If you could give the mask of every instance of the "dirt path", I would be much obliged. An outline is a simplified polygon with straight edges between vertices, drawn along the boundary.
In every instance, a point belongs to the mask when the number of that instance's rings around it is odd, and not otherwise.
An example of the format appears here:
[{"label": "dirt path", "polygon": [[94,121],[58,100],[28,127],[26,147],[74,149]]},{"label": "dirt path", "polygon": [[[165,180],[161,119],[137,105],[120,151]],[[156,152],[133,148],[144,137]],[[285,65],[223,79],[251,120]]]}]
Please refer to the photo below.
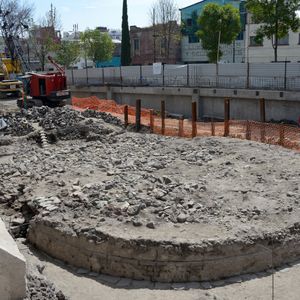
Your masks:
[{"label": "dirt path", "polygon": [[[223,300],[227,299],[234,300],[261,300],[272,299],[272,276],[267,273],[261,273],[254,275],[247,275],[229,279],[226,282],[220,281],[213,283],[205,283],[204,286],[207,287],[212,284],[222,286],[206,289],[198,283],[176,284],[155,284],[148,282],[142,282],[103,275],[89,274],[79,274],[84,272],[84,270],[75,270],[63,264],[44,255],[33,253],[23,244],[19,247],[29,263],[37,265],[37,264],[45,266],[43,274],[60,289],[72,300],[160,300],[168,299],[177,300],[196,300],[209,299]],[[274,293],[275,299],[286,300],[299,300],[300,290],[300,263],[276,271],[274,278],[275,288]],[[236,283],[229,284],[230,281],[236,281]]]}]

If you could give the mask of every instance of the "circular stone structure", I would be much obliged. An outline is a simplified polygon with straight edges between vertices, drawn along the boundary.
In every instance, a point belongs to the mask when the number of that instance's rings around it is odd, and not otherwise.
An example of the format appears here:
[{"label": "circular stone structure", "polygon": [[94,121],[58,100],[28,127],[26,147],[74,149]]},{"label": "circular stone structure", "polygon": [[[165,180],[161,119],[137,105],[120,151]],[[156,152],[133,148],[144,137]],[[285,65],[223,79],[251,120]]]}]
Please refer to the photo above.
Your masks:
[{"label": "circular stone structure", "polygon": [[[215,138],[178,139],[153,135],[126,132],[121,128],[103,124],[101,120],[89,119],[85,122],[103,130],[82,139],[61,140],[45,149],[39,148],[35,142],[20,141],[8,146],[14,149],[14,154],[2,161],[0,156],[1,193],[10,201],[13,208],[21,210],[26,221],[31,219],[27,239],[38,248],[52,256],[75,266],[116,276],[165,282],[179,282],[213,280],[240,274],[260,271],[300,259],[300,154],[280,147],[233,139]],[[19,183],[19,187],[12,187],[12,179]],[[13,189],[17,195],[9,199]],[[69,133],[74,137],[74,130]]]}]

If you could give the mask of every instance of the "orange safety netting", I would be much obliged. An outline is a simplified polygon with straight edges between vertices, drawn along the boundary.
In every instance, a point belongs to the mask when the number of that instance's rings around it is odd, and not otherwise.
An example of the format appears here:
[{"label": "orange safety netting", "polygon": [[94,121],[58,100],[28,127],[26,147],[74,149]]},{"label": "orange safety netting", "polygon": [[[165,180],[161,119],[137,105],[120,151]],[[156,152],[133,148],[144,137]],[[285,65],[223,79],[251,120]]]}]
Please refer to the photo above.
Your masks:
[{"label": "orange safety netting", "polygon": [[[119,105],[113,100],[100,99],[95,96],[93,96],[86,98],[82,98],[72,97],[72,105],[79,108],[84,109],[90,109],[105,112],[123,115],[124,111],[124,106],[126,105]],[[136,112],[136,108],[132,106],[128,106],[128,114],[134,116],[135,116]],[[145,117],[149,115],[149,110],[145,109],[141,109],[141,116]]]},{"label": "orange safety netting", "polygon": [[[182,120],[167,118],[163,119],[157,114],[151,114],[151,110],[147,109],[141,109],[141,125],[148,126],[153,133],[171,136],[189,137],[202,136],[225,136],[261,142],[271,144],[280,145],[291,149],[300,150],[300,128],[295,126],[291,126],[279,124],[263,123],[254,121],[232,120],[225,122],[196,122],[193,127],[192,121],[186,119]],[[113,100],[98,99],[95,95],[87,98],[82,98],[72,97],[72,104],[75,109],[90,109],[109,113],[125,121],[124,110],[125,105],[119,105]],[[135,124],[136,120],[136,109],[132,106],[128,106],[128,124]]]}]

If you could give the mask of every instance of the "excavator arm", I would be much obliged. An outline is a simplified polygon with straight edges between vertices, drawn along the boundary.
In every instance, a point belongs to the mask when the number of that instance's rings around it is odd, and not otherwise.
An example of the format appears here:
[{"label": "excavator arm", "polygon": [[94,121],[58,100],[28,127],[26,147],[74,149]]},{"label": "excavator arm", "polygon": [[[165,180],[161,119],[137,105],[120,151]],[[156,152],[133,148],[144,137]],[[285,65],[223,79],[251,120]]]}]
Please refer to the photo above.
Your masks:
[{"label": "excavator arm", "polygon": [[65,74],[65,70],[56,63],[50,55],[49,54],[48,59],[57,69],[60,73],[64,75]]}]

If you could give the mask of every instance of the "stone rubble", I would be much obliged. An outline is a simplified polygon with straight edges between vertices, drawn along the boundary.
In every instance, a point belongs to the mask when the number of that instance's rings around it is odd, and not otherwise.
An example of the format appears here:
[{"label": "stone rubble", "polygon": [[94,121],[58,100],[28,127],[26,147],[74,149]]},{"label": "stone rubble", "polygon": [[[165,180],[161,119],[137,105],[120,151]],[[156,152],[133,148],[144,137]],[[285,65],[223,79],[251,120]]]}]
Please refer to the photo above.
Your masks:
[{"label": "stone rubble", "polygon": [[[163,223],[178,224],[213,224],[230,230],[239,228],[239,234],[252,227],[256,229],[258,223],[268,222],[279,216],[286,216],[292,221],[296,221],[300,206],[299,185],[299,154],[280,148],[251,142],[217,138],[200,138],[188,140],[152,135],[126,132],[114,118],[106,114],[90,111],[86,111],[82,113],[65,108],[52,109],[41,107],[15,114],[14,119],[26,120],[28,126],[37,122],[47,132],[54,132],[56,138],[50,146],[42,150],[34,140],[18,140],[14,142],[14,153],[11,158],[11,163],[1,163],[0,201],[18,213],[22,212],[25,216],[26,222],[35,215],[50,216],[61,219],[77,233],[83,225],[89,228],[113,221],[126,224],[131,224],[135,227],[144,226],[150,230],[155,230]],[[89,131],[82,142],[84,127]],[[106,124],[103,119],[116,125]],[[281,168],[282,163],[286,166],[285,171]],[[12,126],[9,132],[16,132]],[[274,164],[279,160],[281,164]]]},{"label": "stone rubble", "polygon": [[26,279],[27,283],[26,298],[23,299],[26,300],[66,300],[70,299],[68,298],[64,295],[62,291],[56,289],[56,287],[43,276],[39,276],[31,274],[27,274]]}]

